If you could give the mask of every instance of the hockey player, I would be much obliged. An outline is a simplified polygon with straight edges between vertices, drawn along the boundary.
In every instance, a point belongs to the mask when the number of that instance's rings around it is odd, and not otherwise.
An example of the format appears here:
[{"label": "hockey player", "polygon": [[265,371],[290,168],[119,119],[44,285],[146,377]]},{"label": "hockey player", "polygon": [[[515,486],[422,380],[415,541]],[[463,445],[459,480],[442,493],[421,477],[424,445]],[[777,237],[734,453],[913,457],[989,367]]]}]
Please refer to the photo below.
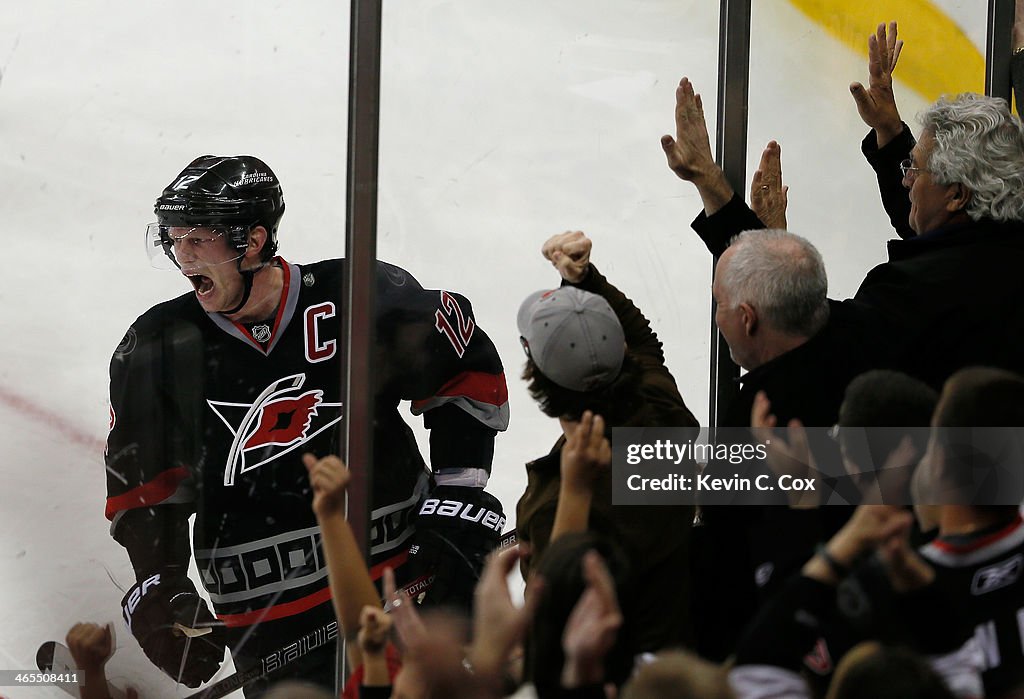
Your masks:
[{"label": "hockey player", "polygon": [[[267,165],[252,156],[203,156],[190,163],[159,196],[146,240],[152,259],[178,268],[194,287],[191,292],[153,307],[132,324],[110,361],[110,426],[106,454],[108,496],[106,508],[113,536],[128,552],[138,580],[122,601],[124,619],[150,659],[176,680],[194,688],[214,676],[228,647],[239,670],[262,664],[261,672],[304,677],[326,684],[333,683],[333,639],[337,632],[302,453],[334,454],[344,414],[339,385],[346,356],[340,339],[344,259],[299,266],[276,256],[278,225],[285,208],[279,181]],[[475,567],[497,542],[505,521],[500,503],[485,491],[496,433],[508,425],[507,391],[501,364],[490,338],[477,326],[469,300],[454,292],[424,289],[408,272],[391,264],[377,263],[376,396],[370,566],[400,566],[411,544],[432,564],[447,556]],[[411,433],[396,407],[405,398],[431,431],[429,474]],[[213,616],[186,574],[192,554],[217,616]],[[431,592],[457,596],[463,589],[440,574]],[[410,520],[427,492],[428,497],[416,538]],[[460,574],[464,568],[446,564],[443,572]],[[188,519],[194,514],[191,552]]]}]

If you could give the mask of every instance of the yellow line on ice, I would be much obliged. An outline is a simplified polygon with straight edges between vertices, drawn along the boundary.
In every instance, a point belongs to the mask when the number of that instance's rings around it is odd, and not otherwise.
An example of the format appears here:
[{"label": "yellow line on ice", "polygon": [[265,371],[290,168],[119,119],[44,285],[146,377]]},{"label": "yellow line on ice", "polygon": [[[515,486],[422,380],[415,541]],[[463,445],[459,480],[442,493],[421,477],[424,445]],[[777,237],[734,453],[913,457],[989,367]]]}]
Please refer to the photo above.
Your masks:
[{"label": "yellow line on ice", "polygon": [[[954,94],[967,91],[984,92],[985,61],[983,56],[967,36],[942,10],[929,0],[802,0],[789,0],[793,5],[845,44],[867,57],[867,36],[873,32],[879,22],[898,21],[899,36],[906,42],[894,76],[930,101],[937,99],[942,94]],[[867,69],[859,80],[867,84]]]}]

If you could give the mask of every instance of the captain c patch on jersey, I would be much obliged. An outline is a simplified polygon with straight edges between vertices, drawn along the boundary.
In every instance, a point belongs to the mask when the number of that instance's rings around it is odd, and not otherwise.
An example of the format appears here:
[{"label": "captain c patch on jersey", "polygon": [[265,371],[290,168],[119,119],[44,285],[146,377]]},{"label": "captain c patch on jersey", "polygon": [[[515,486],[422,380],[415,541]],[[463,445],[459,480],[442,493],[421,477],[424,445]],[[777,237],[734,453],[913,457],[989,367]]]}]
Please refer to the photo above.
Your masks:
[{"label": "captain c patch on jersey", "polygon": [[234,485],[237,474],[245,473],[277,459],[297,448],[342,419],[341,403],[328,403],[323,401],[323,391],[316,389],[301,391],[306,379],[306,374],[296,374],[275,381],[268,385],[251,404],[206,400],[209,406],[234,436],[225,465],[224,486]]}]

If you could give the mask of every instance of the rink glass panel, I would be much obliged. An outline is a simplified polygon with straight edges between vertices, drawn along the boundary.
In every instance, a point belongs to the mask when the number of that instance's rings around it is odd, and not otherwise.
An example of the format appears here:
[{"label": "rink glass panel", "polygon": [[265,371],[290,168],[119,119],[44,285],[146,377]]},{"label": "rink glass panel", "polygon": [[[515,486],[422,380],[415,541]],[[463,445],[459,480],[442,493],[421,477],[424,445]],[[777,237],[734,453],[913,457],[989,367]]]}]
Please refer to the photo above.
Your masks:
[{"label": "rink glass panel", "polygon": [[854,80],[868,86],[867,41],[879,22],[898,21],[898,36],[906,42],[894,74],[894,91],[901,116],[916,136],[921,133],[915,115],[943,93],[983,92],[987,2],[983,0],[940,0],[918,3],[900,3],[878,10],[853,2],[817,2],[813,0],[758,0],[752,3],[751,59],[748,146],[748,186],[766,143],[776,139],[782,147],[783,180],[789,187],[788,229],[807,238],[823,253],[829,278],[829,296],[840,299],[852,296],[869,268],[886,260],[885,241],[895,236],[880,202],[874,174],[861,153],[861,142],[868,130],[860,118],[848,87]]},{"label": "rink glass panel", "polygon": [[[147,660],[120,621],[119,600],[135,579],[126,554],[108,535],[102,451],[109,420],[107,371],[111,354],[135,318],[157,303],[192,291],[180,274],[150,270],[141,244],[156,196],[191,159],[206,153],[258,155],[281,179],[288,208],[280,227],[281,254],[291,262],[304,263],[343,255],[348,8],[323,2],[275,7],[262,3],[240,9],[186,1],[167,14],[118,0],[97,20],[95,8],[24,2],[0,37],[6,139],[1,150],[5,225],[16,261],[4,276],[9,342],[5,353],[2,433],[7,444],[4,557],[8,564],[3,668],[32,669],[40,641],[62,638],[75,620],[110,621],[118,628],[118,647],[107,674],[149,696],[186,695]],[[674,86],[683,74],[699,83],[714,122],[718,12],[711,2],[688,7],[657,2],[496,6],[460,3],[388,4],[383,41],[379,257],[410,270],[426,287],[458,291],[472,300],[476,319],[498,346],[510,389],[512,427],[498,438],[490,487],[510,515],[525,484],[524,462],[548,451],[559,430],[536,410],[518,377],[524,363],[514,319],[521,298],[560,280],[538,251],[549,234],[582,229],[595,239],[594,261],[651,318],[686,401],[702,420],[706,413],[710,257],[687,228],[700,200],[666,168],[658,139],[673,129]],[[421,421],[405,413],[427,451]]]},{"label": "rink glass panel", "polygon": [[[172,13],[117,0],[97,19],[95,6],[21,2],[0,36],[3,89],[0,118],[9,137],[0,146],[2,206],[10,263],[1,294],[8,337],[2,370],[3,514],[2,559],[5,564],[3,669],[32,669],[39,642],[62,638],[75,620],[110,621],[118,628],[118,648],[107,675],[147,696],[172,696],[174,684],[148,662],[119,619],[119,602],[134,579],[126,553],[108,535],[102,452],[108,424],[107,373],[110,356],[133,320],[151,306],[191,290],[179,275],[149,270],[141,241],[156,195],[189,160],[204,153],[251,153],[268,162],[282,181],[288,208],[280,227],[281,253],[300,264],[343,255],[348,11],[336,3],[234,6],[182,1]],[[672,131],[673,87],[686,74],[702,94],[709,123],[716,121],[718,4],[661,2],[482,5],[461,0],[447,3],[388,3],[384,12],[379,257],[407,268],[427,287],[459,291],[472,300],[477,320],[499,348],[510,390],[511,428],[497,439],[491,486],[510,515],[525,483],[524,462],[546,452],[558,434],[556,423],[538,412],[518,378],[524,360],[514,322],[519,303],[529,292],[558,285],[557,273],[538,255],[541,243],[554,232],[582,229],[594,239],[594,262],[643,309],[665,345],[666,358],[687,403],[703,423],[707,417],[710,256],[688,228],[701,204],[692,187],[668,172],[657,138]],[[865,57],[785,0],[753,2],[748,177],[768,139],[780,139],[790,198],[790,228],[817,243],[826,257],[833,297],[850,296],[870,265],[882,260],[889,229],[858,145],[864,132],[846,85],[866,78]],[[985,2],[941,2],[975,46],[983,46]],[[907,122],[928,100],[900,81],[897,96]],[[947,51],[928,59],[948,73],[958,60]],[[949,92],[980,88],[982,68],[974,81],[949,86]],[[862,43],[876,19],[857,29]]]},{"label": "rink glass panel", "polygon": [[511,428],[497,439],[491,486],[514,521],[514,506],[525,484],[524,463],[547,452],[558,433],[557,422],[540,414],[520,378],[525,360],[514,321],[520,303],[530,292],[559,285],[560,276],[538,252],[549,235],[581,229],[594,240],[592,262],[641,307],[664,343],[668,363],[692,412],[706,421],[711,257],[687,225],[701,208],[694,187],[677,179],[666,166],[658,138],[673,131],[674,88],[684,74],[700,84],[710,123],[714,126],[717,77],[718,8],[712,3],[583,3],[494,5],[460,1],[437,4],[385,4],[382,70],[379,257],[405,266],[427,287],[457,290],[471,299],[477,320],[495,342],[504,364],[510,394]]}]

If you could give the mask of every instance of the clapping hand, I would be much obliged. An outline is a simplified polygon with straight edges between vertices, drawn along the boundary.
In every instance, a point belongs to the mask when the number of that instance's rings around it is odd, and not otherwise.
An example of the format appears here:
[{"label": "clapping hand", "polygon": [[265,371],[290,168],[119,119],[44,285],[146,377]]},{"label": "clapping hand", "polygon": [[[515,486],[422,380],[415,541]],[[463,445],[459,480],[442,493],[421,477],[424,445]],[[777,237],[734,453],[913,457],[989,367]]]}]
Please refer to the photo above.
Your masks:
[{"label": "clapping hand", "polygon": [[[755,395],[751,413],[751,430],[755,438],[766,445],[768,466],[776,476],[788,475],[795,479],[812,477],[817,470],[805,427],[799,419],[791,419],[787,426],[787,441],[781,437],[781,430],[776,430],[777,422],[775,415],[771,413],[771,405],[767,396],[762,390]],[[820,496],[817,489],[801,491],[787,491],[790,506],[796,509],[813,509],[820,505]]]},{"label": "clapping hand", "polygon": [[603,678],[603,661],[613,646],[623,619],[618,603],[613,579],[600,556],[594,551],[588,551],[582,559],[583,574],[586,588],[571,612],[564,629],[562,643],[566,658],[561,679],[563,687],[570,688],[599,683]]}]

